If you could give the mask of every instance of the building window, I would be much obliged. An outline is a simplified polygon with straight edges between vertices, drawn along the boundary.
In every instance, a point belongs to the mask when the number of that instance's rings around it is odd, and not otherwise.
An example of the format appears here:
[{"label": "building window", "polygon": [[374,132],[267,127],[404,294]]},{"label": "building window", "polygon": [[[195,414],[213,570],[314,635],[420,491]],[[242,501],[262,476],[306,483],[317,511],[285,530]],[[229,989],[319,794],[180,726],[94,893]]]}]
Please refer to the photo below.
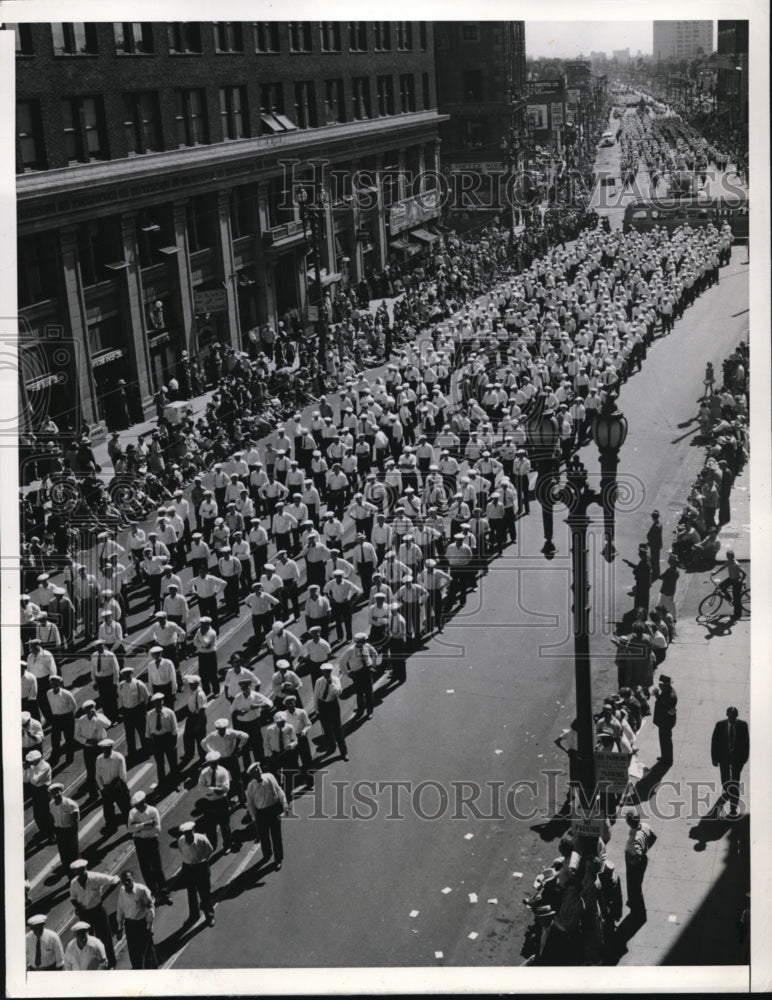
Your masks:
[{"label": "building window", "polygon": [[17,257],[18,305],[23,308],[50,298],[58,297],[59,292],[57,278],[56,233],[42,233],[20,237],[17,243],[18,252]]},{"label": "building window", "polygon": [[422,101],[424,110],[429,110],[431,105],[429,73],[422,73]]},{"label": "building window", "polygon": [[249,129],[246,96],[246,87],[240,86],[230,86],[219,88],[220,102],[220,108],[223,136],[227,140],[241,139],[249,136]]},{"label": "building window", "polygon": [[413,74],[402,74],[399,79],[400,81],[400,109],[402,113],[414,112],[416,110],[415,93],[415,80]]},{"label": "building window", "polygon": [[315,86],[313,81],[295,81],[295,120],[299,128],[315,128],[317,124],[315,97]]},{"label": "building window", "polygon": [[421,51],[427,51],[428,43],[427,22],[423,21],[419,21],[419,46]]},{"label": "building window", "polygon": [[355,120],[368,120],[371,116],[370,93],[370,81],[368,77],[353,77],[352,82],[353,106],[353,116]]},{"label": "building window", "polygon": [[268,184],[267,203],[270,228],[275,228],[285,223],[295,219],[295,210],[292,200],[291,190],[285,187],[285,177],[279,176],[270,179]]},{"label": "building window", "polygon": [[120,317],[118,315],[102,319],[97,323],[88,326],[88,337],[90,356],[93,357],[105,351],[124,348],[124,341]]},{"label": "building window", "polygon": [[186,206],[186,225],[190,252],[193,253],[214,247],[217,237],[213,202],[209,195],[197,195],[192,197]]},{"label": "building window", "polygon": [[477,42],[479,39],[479,28],[477,24],[466,24],[462,25],[462,41],[467,42]]},{"label": "building window", "polygon": [[377,77],[377,90],[378,112],[379,116],[394,115],[394,89],[392,76],[387,75]]},{"label": "building window", "polygon": [[261,111],[268,114],[276,112],[284,115],[284,100],[282,83],[277,82],[261,83]]},{"label": "building window", "polygon": [[15,52],[17,56],[29,56],[33,55],[32,33],[30,24],[14,24],[8,26],[14,30],[15,38]]},{"label": "building window", "polygon": [[96,27],[94,23],[52,23],[51,28],[55,55],[74,55],[97,54]]},{"label": "building window", "polygon": [[33,101],[26,101],[16,103],[16,128],[22,166],[24,172],[46,169],[45,155],[41,123],[39,102]]},{"label": "building window", "polygon": [[332,124],[345,122],[346,118],[345,113],[343,79],[325,80],[326,95],[325,96],[325,111],[327,124]]},{"label": "building window", "polygon": [[149,208],[139,210],[136,222],[136,234],[140,268],[150,267],[161,259],[156,256],[156,251],[174,245],[176,240],[174,228],[171,205],[156,205]]},{"label": "building window", "polygon": [[229,209],[231,225],[231,234],[233,240],[254,234],[255,230],[254,219],[254,207],[255,197],[253,189],[246,184],[232,190],[229,195]]},{"label": "building window", "polygon": [[254,22],[255,46],[255,51],[261,53],[275,53],[279,52],[279,43],[278,22]]},{"label": "building window", "polygon": [[178,147],[199,145],[209,143],[205,93],[204,89],[188,89],[175,91],[176,107],[177,142]]},{"label": "building window", "polygon": [[377,51],[386,51],[391,49],[390,21],[376,21],[374,24],[374,49]]},{"label": "building window", "polygon": [[340,52],[341,48],[341,22],[324,21],[320,23],[320,29],[321,51],[326,52]]},{"label": "building window", "polygon": [[350,51],[359,52],[363,52],[367,50],[367,22],[361,21],[349,21],[349,45]]},{"label": "building window", "polygon": [[214,22],[215,38],[215,45],[216,51],[222,53],[243,52],[243,36],[241,22]]},{"label": "building window", "polygon": [[174,54],[201,54],[202,50],[200,24],[193,22],[175,22],[167,24],[167,34],[169,53]]},{"label": "building window", "polygon": [[412,22],[406,21],[397,21],[397,49],[401,51],[409,51],[413,49],[412,32]]},{"label": "building window", "polygon": [[82,285],[87,288],[111,277],[111,273],[105,268],[105,264],[112,262],[122,257],[123,251],[121,246],[118,220],[115,216],[86,222],[80,225],[77,234],[78,256]]},{"label": "building window", "polygon": [[125,128],[129,155],[139,155],[162,150],[158,95],[152,92],[124,94]]},{"label": "building window", "polygon": [[468,69],[463,71],[463,99],[467,102],[480,102],[483,100],[482,71],[478,69]]},{"label": "building window", "polygon": [[114,27],[116,53],[120,55],[148,54],[153,52],[153,45],[151,25],[147,23],[137,23],[115,22]]},{"label": "building window", "polygon": [[94,97],[65,98],[62,103],[66,154],[69,164],[109,159],[102,101],[102,98]]},{"label": "building window", "polygon": [[289,22],[289,28],[290,50],[293,52],[311,52],[311,26],[310,22]]}]

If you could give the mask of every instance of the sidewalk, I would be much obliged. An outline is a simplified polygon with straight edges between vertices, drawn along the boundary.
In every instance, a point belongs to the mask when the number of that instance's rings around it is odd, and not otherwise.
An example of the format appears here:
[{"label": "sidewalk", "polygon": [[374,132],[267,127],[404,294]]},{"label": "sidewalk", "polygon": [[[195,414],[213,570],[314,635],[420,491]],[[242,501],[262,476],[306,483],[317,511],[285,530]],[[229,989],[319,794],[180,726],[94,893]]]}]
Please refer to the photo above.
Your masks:
[{"label": "sidewalk", "polygon": [[[651,850],[643,888],[649,918],[642,927],[634,929],[618,965],[700,965],[741,964],[747,961],[735,929],[750,886],[749,812],[741,798],[739,817],[730,821],[726,812],[714,809],[720,790],[719,771],[711,765],[710,744],[714,724],[724,718],[728,705],[738,706],[741,719],[748,719],[750,690],[750,622],[746,618],[725,631],[696,623],[696,615],[700,600],[711,589],[707,573],[681,574],[686,583],[676,596],[679,615],[677,635],[662,668],[671,677],[678,697],[677,724],[673,734],[674,764],[659,780],[646,779],[647,769],[654,767],[659,751],[657,730],[647,717],[638,735],[639,759],[645,776],[639,787],[641,802],[639,812],[659,838]],[[747,466],[732,489],[731,522],[721,529],[721,559],[726,548],[732,548],[748,572],[750,555],[750,510]],[[624,846],[628,835],[622,807],[608,853],[624,883]],[[746,795],[750,776],[747,766],[742,777]]]}]

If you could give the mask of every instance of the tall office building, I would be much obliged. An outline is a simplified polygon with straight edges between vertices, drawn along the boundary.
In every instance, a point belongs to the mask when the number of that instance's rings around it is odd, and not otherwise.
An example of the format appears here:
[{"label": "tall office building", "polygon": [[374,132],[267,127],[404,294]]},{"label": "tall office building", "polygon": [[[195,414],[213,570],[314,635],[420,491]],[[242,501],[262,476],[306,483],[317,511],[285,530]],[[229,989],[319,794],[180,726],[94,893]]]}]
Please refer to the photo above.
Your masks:
[{"label": "tall office building", "polygon": [[[465,172],[469,176],[476,172],[484,176],[509,169],[507,158],[502,149],[518,110],[524,109],[526,88],[525,41],[525,23],[520,21],[475,21],[453,22],[445,21],[434,23],[438,111],[448,119],[440,126],[443,166],[448,174]],[[480,210],[498,211],[501,202],[494,197],[497,184],[481,185]]]},{"label": "tall office building", "polygon": [[718,21],[716,98],[720,114],[729,116],[731,127],[738,125],[747,129],[749,80],[748,71],[749,36],[749,22],[745,19],[738,21]]},{"label": "tall office building", "polygon": [[[330,295],[414,244],[411,233],[436,217],[429,198],[417,204],[407,180],[439,169],[439,124],[435,92],[433,26],[429,21],[317,22],[36,23],[15,25],[19,306],[23,413],[44,410],[63,424],[105,420],[111,391],[120,377],[126,381],[133,419],[141,419],[184,351],[201,356],[214,341],[243,349],[254,326],[290,317],[308,326],[313,255],[296,196],[301,186],[311,194],[323,161],[324,208],[320,274]],[[357,171],[365,198],[352,198],[352,179]]]},{"label": "tall office building", "polygon": [[699,48],[708,56],[713,52],[713,21],[690,21],[668,20],[666,21],[653,21],[653,58],[655,63],[669,59],[688,60],[697,57]]}]

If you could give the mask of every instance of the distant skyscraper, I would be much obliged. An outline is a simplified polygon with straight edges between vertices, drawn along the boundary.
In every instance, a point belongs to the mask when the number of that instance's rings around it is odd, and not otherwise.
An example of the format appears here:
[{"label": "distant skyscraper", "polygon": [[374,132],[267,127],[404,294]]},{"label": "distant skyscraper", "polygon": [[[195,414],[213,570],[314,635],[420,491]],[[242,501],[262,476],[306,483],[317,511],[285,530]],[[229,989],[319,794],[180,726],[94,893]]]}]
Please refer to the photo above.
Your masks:
[{"label": "distant skyscraper", "polygon": [[688,21],[668,20],[668,21],[653,21],[653,56],[655,61],[670,59],[693,59],[701,48],[707,56],[713,52],[713,21]]}]

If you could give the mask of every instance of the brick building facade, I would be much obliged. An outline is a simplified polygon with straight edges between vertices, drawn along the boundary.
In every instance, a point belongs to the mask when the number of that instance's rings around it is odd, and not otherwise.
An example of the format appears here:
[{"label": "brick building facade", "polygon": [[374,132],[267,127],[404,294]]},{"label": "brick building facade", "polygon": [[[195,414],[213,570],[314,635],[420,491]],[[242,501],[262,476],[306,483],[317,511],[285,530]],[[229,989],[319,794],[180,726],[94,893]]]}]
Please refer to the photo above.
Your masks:
[{"label": "brick building facade", "polygon": [[107,417],[108,398],[118,379],[124,378],[137,420],[185,350],[198,356],[215,341],[242,349],[250,329],[291,315],[306,323],[312,255],[297,203],[297,191],[319,182],[326,196],[321,271],[329,294],[383,265],[391,255],[410,245],[410,225],[389,225],[394,213],[402,219],[426,172],[439,170],[438,116],[435,91],[433,25],[429,22],[157,22],[15,25],[17,58],[17,192],[20,336],[24,411],[36,415],[45,396],[45,409],[62,421],[98,423]]}]

